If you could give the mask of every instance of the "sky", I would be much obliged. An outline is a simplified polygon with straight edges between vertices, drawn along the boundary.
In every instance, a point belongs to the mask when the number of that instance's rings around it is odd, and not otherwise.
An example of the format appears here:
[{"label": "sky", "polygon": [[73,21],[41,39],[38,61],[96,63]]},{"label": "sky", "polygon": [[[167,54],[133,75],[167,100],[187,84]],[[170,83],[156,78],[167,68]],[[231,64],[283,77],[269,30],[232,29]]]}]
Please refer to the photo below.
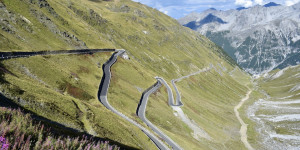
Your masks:
[{"label": "sky", "polygon": [[205,10],[210,8],[214,8],[220,10],[225,10],[234,9],[240,7],[250,7],[256,5],[262,5],[266,4],[270,2],[274,2],[278,4],[290,6],[298,2],[300,2],[300,0],[133,0],[157,9],[162,12],[176,19],[178,19],[192,12],[201,12]]}]

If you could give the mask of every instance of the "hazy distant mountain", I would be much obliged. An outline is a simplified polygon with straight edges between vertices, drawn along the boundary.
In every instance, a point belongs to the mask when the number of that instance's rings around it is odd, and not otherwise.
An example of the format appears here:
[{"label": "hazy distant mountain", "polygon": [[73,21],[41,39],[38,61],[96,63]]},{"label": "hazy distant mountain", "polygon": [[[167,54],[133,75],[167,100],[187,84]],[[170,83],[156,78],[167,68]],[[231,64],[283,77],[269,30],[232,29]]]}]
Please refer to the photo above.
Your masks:
[{"label": "hazy distant mountain", "polygon": [[197,31],[206,36],[223,48],[233,58],[237,61],[237,63],[247,71],[253,74],[259,74],[273,69],[278,67],[281,68],[290,65],[300,64],[300,3],[290,6],[283,6],[272,2],[263,6],[257,5],[250,8],[239,8],[235,10],[222,11],[220,10],[209,9],[201,13],[192,13],[183,18],[179,19],[179,22],[183,25]]},{"label": "hazy distant mountain", "polygon": [[269,3],[264,5],[264,7],[271,7],[275,6],[279,6],[281,5],[273,2],[271,2]]}]

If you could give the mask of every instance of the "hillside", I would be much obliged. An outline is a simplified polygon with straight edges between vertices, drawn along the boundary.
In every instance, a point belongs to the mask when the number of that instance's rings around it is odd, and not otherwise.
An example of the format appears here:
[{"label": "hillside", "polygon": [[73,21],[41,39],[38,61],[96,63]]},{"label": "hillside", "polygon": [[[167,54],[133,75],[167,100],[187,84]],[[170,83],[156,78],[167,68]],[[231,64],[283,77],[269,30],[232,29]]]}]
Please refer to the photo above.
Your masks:
[{"label": "hillside", "polygon": [[[92,137],[88,135],[82,134],[75,135],[75,133],[71,134],[67,131],[63,129],[58,130],[58,128],[50,128],[46,125],[40,122],[36,122],[29,113],[26,114],[19,109],[15,109],[0,107],[0,117],[2,121],[0,126],[1,136],[1,140],[0,145],[1,149],[7,149],[11,145],[13,145],[14,149],[76,149],[86,149],[88,148],[96,150],[97,149],[114,150],[118,150],[119,148],[115,146],[111,146],[110,141],[102,141],[98,138]],[[3,145],[7,143],[7,146]]]},{"label": "hillside", "polygon": [[[248,90],[247,85],[251,87],[250,77],[238,68],[232,59],[224,53],[222,49],[203,36],[191,30],[181,26],[177,21],[150,7],[127,0],[102,1],[98,0],[0,0],[0,52],[23,51],[42,51],[107,48],[112,49],[125,49],[127,57],[119,57],[111,69],[112,75],[107,97],[111,105],[117,110],[150,131],[146,124],[141,121],[135,113],[143,92],[156,82],[155,76],[163,77],[171,86],[171,80],[193,74],[175,83],[180,92],[183,105],[177,112],[168,105],[168,94],[165,85],[156,92],[150,95],[145,117],[184,149],[245,149],[239,135],[240,124],[234,113],[234,107],[246,94]],[[74,54],[34,56],[30,57],[1,60],[1,86],[1,94],[20,107],[38,116],[37,120],[44,118],[50,124],[57,124],[62,127],[74,130],[112,141],[121,148],[134,149],[156,149],[156,145],[137,127],[104,107],[99,101],[97,95],[103,73],[101,67],[111,56],[113,52],[100,52],[102,53],[74,55]],[[179,113],[184,113],[193,125],[188,124],[179,117]],[[201,72],[205,67],[210,69]]]},{"label": "hillside", "polygon": [[201,13],[192,13],[180,19],[179,22],[183,25],[199,32],[207,37],[225,50],[243,69],[252,74],[261,74],[277,68],[282,69],[288,66],[299,64],[300,52],[299,48],[300,36],[300,32],[299,28],[300,24],[299,14],[300,6],[300,2],[292,6],[285,6],[274,3],[270,3],[263,6],[258,5],[248,8],[239,8],[235,10],[233,9],[224,11],[220,10],[209,9]]}]

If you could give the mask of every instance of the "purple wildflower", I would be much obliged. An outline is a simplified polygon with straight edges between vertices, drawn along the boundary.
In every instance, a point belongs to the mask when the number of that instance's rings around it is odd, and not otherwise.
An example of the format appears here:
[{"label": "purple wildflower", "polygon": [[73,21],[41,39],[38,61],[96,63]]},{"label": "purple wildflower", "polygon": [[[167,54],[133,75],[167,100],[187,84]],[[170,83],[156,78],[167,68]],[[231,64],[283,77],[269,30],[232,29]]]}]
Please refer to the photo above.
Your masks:
[{"label": "purple wildflower", "polygon": [[7,144],[7,142],[3,136],[0,136],[0,144],[1,150],[8,150],[9,144]]},{"label": "purple wildflower", "polygon": [[9,144],[4,144],[3,143],[2,148],[1,150],[3,149],[4,150],[8,150]]}]

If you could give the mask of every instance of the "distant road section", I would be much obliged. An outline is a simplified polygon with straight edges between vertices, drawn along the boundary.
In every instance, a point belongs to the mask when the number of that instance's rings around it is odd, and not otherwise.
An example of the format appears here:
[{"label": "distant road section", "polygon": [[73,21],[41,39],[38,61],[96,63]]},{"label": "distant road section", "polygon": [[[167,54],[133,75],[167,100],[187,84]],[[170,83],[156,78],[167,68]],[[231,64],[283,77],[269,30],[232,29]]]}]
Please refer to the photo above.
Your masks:
[{"label": "distant road section", "polygon": [[118,115],[128,121],[142,130],[156,145],[159,149],[164,150],[168,150],[169,148],[159,139],[148,130],[133,120],[129,118],[123,114],[118,111],[110,105],[107,99],[108,88],[109,88],[111,76],[111,66],[117,61],[117,57],[125,52],[125,50],[117,50],[110,58],[102,67],[103,71],[103,76],[99,87],[98,96],[99,101],[108,109],[112,111],[114,113]]},{"label": "distant road section", "polygon": [[116,49],[82,49],[78,50],[65,50],[49,51],[45,51],[27,52],[23,51],[17,52],[0,52],[0,60],[10,59],[15,58],[27,57],[41,55],[54,55],[71,54],[92,54],[100,52],[114,52],[118,50]]},{"label": "distant road section", "polygon": [[[178,82],[186,78],[188,78],[195,75],[199,74],[203,72],[209,71],[212,67],[211,65],[211,67],[207,67],[202,69],[198,71],[185,76],[179,77],[181,78],[171,80],[173,86],[176,92],[176,101],[177,105],[173,105],[172,108],[177,114],[176,116],[177,116],[189,127],[194,131],[193,136],[194,138],[198,140],[203,140],[199,138],[204,138],[208,140],[212,140],[212,138],[196,123],[190,120],[188,116],[184,114],[183,109],[182,111],[181,106],[183,106],[183,103],[182,103],[180,94],[176,86],[175,82]],[[168,90],[171,89],[167,87]],[[167,84],[166,86],[168,86]]]},{"label": "distant road section", "polygon": [[148,98],[150,95],[151,94],[158,90],[161,86],[162,85],[161,81],[157,78],[158,80],[156,83],[145,91],[143,93],[139,104],[136,112],[139,118],[144,122],[157,134],[167,143],[175,150],[181,150],[182,148],[170,138],[166,135],[154,125],[147,119],[145,115],[147,103],[148,102]]},{"label": "distant road section", "polygon": [[171,80],[173,86],[175,91],[176,91],[176,102],[177,106],[183,106],[183,104],[181,100],[181,97],[180,92],[179,92],[175,83],[175,82],[174,78],[173,80]]},{"label": "distant road section", "polygon": [[[181,78],[171,80],[171,82],[176,92],[176,104],[173,104],[173,106],[183,106],[183,104],[181,100],[181,96],[179,90],[178,90],[176,85],[175,82],[178,82],[182,80],[182,79],[189,78],[191,76],[193,76],[203,72],[205,72],[211,69],[211,67],[207,67],[198,71],[185,76],[179,77]],[[164,81],[168,91],[168,94],[171,93],[172,93],[172,91],[168,84]],[[174,101],[173,99],[172,101]],[[169,91],[170,89],[170,92]],[[173,95],[172,96],[173,98]],[[170,99],[170,96],[169,97]]]}]

